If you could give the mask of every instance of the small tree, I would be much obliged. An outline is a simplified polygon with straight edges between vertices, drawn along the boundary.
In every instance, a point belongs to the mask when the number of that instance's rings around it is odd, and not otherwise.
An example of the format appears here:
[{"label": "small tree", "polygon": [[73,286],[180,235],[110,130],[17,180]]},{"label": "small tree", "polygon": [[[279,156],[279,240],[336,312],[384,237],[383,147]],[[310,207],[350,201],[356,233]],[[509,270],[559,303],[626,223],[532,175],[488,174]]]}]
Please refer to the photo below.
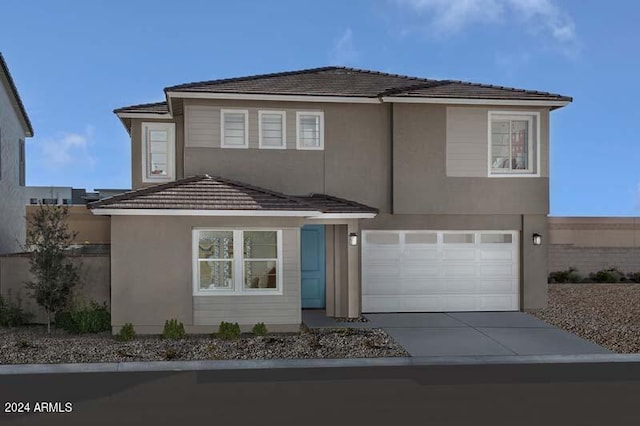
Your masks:
[{"label": "small tree", "polygon": [[67,251],[77,233],[69,231],[66,220],[69,214],[67,206],[40,205],[35,214],[27,220],[30,226],[27,233],[25,249],[31,253],[30,262],[30,269],[34,279],[25,283],[30,292],[30,296],[45,310],[47,317],[47,327],[49,334],[51,331],[51,319],[55,313],[61,311],[69,304],[74,286],[79,283],[79,269],[67,257]]}]

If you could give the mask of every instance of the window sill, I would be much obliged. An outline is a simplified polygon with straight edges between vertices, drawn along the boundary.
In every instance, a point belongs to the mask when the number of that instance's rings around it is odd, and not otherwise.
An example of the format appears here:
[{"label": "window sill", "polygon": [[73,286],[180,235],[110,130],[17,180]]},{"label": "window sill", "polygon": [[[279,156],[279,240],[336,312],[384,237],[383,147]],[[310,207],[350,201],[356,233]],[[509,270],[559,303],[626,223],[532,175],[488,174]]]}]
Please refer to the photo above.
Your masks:
[{"label": "window sill", "polygon": [[519,178],[532,178],[541,177],[539,173],[491,173],[487,176],[490,178],[510,178],[514,177]]},{"label": "window sill", "polygon": [[254,290],[250,291],[243,291],[239,292],[233,291],[221,290],[219,291],[201,291],[193,293],[193,296],[256,296],[282,296],[283,292],[280,290],[272,290],[258,291]]}]

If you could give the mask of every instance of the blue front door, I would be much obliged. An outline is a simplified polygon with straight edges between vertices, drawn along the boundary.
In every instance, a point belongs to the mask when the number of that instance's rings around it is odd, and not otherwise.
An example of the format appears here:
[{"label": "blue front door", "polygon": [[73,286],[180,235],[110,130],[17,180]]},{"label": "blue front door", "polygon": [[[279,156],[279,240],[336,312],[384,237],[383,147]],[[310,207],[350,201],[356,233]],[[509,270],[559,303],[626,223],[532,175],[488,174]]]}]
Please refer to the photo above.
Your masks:
[{"label": "blue front door", "polygon": [[325,308],[325,229],[324,225],[306,225],[301,230],[301,280],[302,308]]}]

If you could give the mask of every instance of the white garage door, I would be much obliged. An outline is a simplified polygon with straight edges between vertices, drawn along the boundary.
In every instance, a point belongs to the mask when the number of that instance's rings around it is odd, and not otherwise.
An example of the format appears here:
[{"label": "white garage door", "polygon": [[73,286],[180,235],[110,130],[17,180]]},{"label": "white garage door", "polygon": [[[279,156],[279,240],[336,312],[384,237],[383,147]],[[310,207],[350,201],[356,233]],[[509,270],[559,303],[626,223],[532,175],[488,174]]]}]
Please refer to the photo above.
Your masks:
[{"label": "white garage door", "polygon": [[427,312],[450,311],[500,311],[519,310],[519,274],[518,231],[402,231],[363,231],[362,254],[362,271],[363,281],[362,296],[363,312]]}]

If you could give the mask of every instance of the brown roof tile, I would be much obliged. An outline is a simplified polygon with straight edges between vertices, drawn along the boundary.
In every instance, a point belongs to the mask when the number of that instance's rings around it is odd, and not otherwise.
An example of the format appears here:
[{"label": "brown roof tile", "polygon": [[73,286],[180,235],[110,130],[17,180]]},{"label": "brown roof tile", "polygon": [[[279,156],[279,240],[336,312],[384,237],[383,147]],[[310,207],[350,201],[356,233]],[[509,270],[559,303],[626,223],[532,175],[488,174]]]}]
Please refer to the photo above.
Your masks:
[{"label": "brown roof tile", "polygon": [[174,209],[197,210],[237,210],[292,211],[345,212],[377,212],[377,210],[357,203],[328,196],[315,194],[307,197],[300,197],[292,196],[223,178],[206,175],[201,175],[178,180],[173,182],[157,185],[138,190],[132,191],[91,203],[87,206],[92,209],[108,208],[113,209]]},{"label": "brown roof tile", "polygon": [[169,112],[167,103],[163,101],[163,102],[150,103],[144,104],[133,105],[116,109],[115,108],[114,113],[125,113],[129,112],[142,113],[151,113],[164,114]]}]

